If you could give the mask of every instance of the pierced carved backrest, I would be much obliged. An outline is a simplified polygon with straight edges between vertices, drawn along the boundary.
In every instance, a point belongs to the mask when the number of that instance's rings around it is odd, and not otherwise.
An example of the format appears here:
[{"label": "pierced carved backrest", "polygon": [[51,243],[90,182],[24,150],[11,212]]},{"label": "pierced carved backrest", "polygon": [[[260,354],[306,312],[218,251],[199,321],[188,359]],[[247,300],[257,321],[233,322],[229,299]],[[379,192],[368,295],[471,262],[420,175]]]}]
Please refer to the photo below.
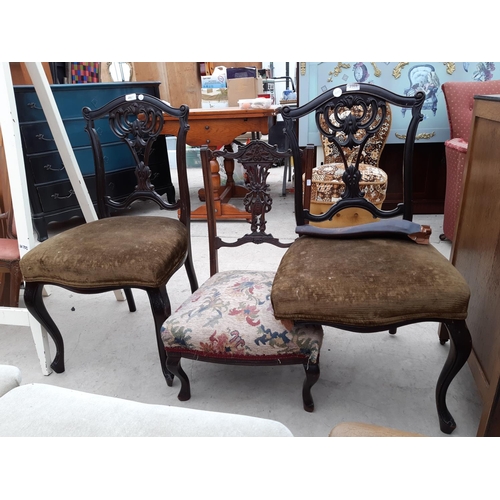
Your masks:
[{"label": "pierced carved backrest", "polygon": [[[295,212],[298,225],[305,225],[308,221],[319,222],[330,220],[337,213],[346,208],[363,208],[377,218],[388,218],[401,215],[408,220],[412,220],[412,169],[414,144],[418,125],[423,118],[421,111],[425,98],[425,92],[418,92],[410,96],[397,94],[377,86],[369,84],[343,85],[327,91],[299,108],[283,107],[281,111],[293,156],[295,171]],[[397,107],[405,110],[408,121],[402,161],[402,172],[404,200],[394,210],[382,210],[366,199],[360,184],[362,177],[360,167],[369,152],[369,145],[387,125],[388,115]],[[298,138],[295,133],[296,123],[299,119],[306,119],[313,112],[317,129],[336,149],[339,162],[343,168],[342,181],[345,187],[340,200],[322,214],[316,215],[309,213],[307,191],[311,183],[313,169],[316,165],[316,155],[310,147],[303,150],[299,147]],[[306,197],[305,198],[302,185],[302,174],[305,174]]]},{"label": "pierced carved backrest", "polygon": [[[90,137],[94,159],[96,178],[97,201],[99,217],[108,217],[111,210],[122,210],[128,207],[136,200],[152,200],[163,209],[175,210],[180,208],[180,219],[185,223],[189,220],[190,212],[189,194],[186,165],[186,136],[188,129],[188,119],[189,109],[186,105],[176,109],[156,97],[144,94],[132,94],[116,98],[95,111],[86,106],[82,112],[86,123],[85,128]],[[177,119],[179,123],[176,145],[177,170],[179,185],[179,196],[175,203],[166,202],[156,191],[151,181],[150,157],[156,140],[165,140],[161,133],[166,119]],[[116,138],[127,145],[134,163],[137,183],[133,192],[124,199],[117,200],[108,194],[106,186],[105,158],[101,144],[100,137],[106,125]]]},{"label": "pierced carved backrest", "polygon": [[[218,263],[217,250],[222,247],[234,247],[249,243],[259,244],[267,243],[283,248],[288,247],[292,243],[284,243],[267,231],[267,222],[266,215],[271,211],[273,202],[268,183],[269,170],[280,160],[290,156],[289,152],[279,152],[276,146],[271,146],[267,143],[259,140],[254,140],[243,146],[240,146],[236,152],[222,150],[212,151],[205,146],[202,147],[200,153],[201,157],[206,197],[209,244],[211,276],[218,271]],[[211,162],[213,165],[212,169],[218,172],[217,158],[229,159],[238,162],[243,166],[245,173],[245,186],[248,191],[243,200],[244,209],[251,215],[250,223],[250,231],[238,238],[233,242],[224,241],[217,235],[216,216],[211,178]],[[245,228],[242,223],[240,227]]]},{"label": "pierced carved backrest", "polygon": [[[378,167],[379,161],[390,131],[392,116],[390,105],[386,105],[383,122],[374,135],[369,138],[362,151],[361,156],[361,163],[375,167]],[[333,132],[328,127],[323,115],[319,115],[319,129],[323,147],[324,157],[324,164],[343,163],[341,154],[336,144],[321,132],[324,130],[331,134]],[[353,163],[358,152],[360,146],[356,146],[351,150],[347,151],[349,155],[348,162]],[[360,116],[364,112],[360,106],[355,106],[352,111],[355,115]],[[378,109],[375,123],[377,124],[382,120],[383,114],[383,109]],[[351,112],[348,108],[340,111],[340,115],[343,119]],[[358,141],[362,139],[363,131],[360,130],[356,133]],[[329,118],[338,126],[333,111]],[[345,140],[345,132],[337,132],[341,139]],[[367,114],[371,114],[371,109],[369,109]]]}]

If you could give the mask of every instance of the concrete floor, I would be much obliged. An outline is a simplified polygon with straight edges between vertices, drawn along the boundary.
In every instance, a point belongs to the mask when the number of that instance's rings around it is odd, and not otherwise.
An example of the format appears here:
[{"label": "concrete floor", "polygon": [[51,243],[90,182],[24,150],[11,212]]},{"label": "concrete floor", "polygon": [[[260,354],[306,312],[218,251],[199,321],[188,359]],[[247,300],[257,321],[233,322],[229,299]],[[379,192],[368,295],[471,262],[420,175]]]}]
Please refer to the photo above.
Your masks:
[{"label": "concrete floor", "polygon": [[[238,367],[183,360],[183,366],[191,381],[192,398],[186,402],[177,401],[178,380],[171,389],[165,383],[159,364],[152,317],[146,293],[134,290],[138,312],[129,313],[126,303],[117,301],[112,293],[84,296],[52,286],[50,296],[46,298],[47,307],[62,332],[66,347],[66,371],[61,374],[42,375],[30,330],[24,327],[0,326],[0,364],[14,364],[22,370],[24,383],[38,382],[144,402],[266,417],[282,422],[297,436],[310,437],[327,436],[332,427],[343,421],[357,421],[387,426],[431,436],[446,437],[440,432],[434,399],[435,385],[448,353],[449,344],[440,345],[437,335],[438,323],[428,323],[400,328],[395,336],[388,333],[359,334],[326,327],[321,357],[321,376],[314,388],[315,412],[310,414],[302,409],[301,390],[304,374],[302,366],[264,367]],[[467,364],[457,376],[450,387],[447,398],[448,407],[458,424],[451,437],[475,436],[483,407]],[[234,249],[221,249],[220,270],[240,268],[245,269],[275,270],[284,251],[267,245],[248,245]],[[268,229],[274,236],[290,240],[294,239],[293,195],[281,196],[282,166],[271,170],[269,179],[274,202]],[[192,239],[195,265],[200,284],[209,277],[207,233],[205,222],[192,222]],[[167,286],[173,310],[190,295],[186,272],[181,268]],[[442,230],[442,215],[415,216],[417,222],[430,224],[433,230],[431,242],[447,257],[451,248],[450,242],[441,242],[438,237]],[[200,206],[196,192],[202,186],[201,169],[190,168],[189,172],[193,208]],[[218,224],[219,235],[227,237],[240,233],[243,222],[225,222]],[[50,225],[50,234],[80,222],[75,220],[64,226]],[[135,209],[140,213],[149,211],[148,204]],[[234,205],[242,207],[241,200],[234,200]]]}]

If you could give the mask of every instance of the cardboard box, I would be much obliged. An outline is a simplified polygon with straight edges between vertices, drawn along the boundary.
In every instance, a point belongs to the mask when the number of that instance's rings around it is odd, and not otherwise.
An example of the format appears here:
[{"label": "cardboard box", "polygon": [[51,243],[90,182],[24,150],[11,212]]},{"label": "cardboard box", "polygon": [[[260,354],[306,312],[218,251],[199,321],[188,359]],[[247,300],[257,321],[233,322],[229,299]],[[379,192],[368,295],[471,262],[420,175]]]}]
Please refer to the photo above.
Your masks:
[{"label": "cardboard box", "polygon": [[234,78],[227,81],[227,86],[229,107],[238,107],[238,99],[253,99],[263,92],[263,83],[261,78]]},{"label": "cardboard box", "polygon": [[228,88],[201,88],[201,108],[228,108]]}]

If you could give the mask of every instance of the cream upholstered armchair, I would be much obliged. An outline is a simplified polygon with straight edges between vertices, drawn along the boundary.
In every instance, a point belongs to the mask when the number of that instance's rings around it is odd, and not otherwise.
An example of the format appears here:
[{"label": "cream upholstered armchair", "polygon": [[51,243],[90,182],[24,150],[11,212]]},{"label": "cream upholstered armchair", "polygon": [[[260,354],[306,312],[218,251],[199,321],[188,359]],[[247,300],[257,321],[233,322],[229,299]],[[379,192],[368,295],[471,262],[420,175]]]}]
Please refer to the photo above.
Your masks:
[{"label": "cream upholstered armchair", "polygon": [[482,82],[445,82],[442,86],[447,108],[450,131],[450,139],[445,142],[446,168],[446,187],[443,226],[443,233],[439,236],[442,240],[446,239],[453,240],[462,189],[464,170],[473,111],[474,95],[500,94],[500,79]]}]

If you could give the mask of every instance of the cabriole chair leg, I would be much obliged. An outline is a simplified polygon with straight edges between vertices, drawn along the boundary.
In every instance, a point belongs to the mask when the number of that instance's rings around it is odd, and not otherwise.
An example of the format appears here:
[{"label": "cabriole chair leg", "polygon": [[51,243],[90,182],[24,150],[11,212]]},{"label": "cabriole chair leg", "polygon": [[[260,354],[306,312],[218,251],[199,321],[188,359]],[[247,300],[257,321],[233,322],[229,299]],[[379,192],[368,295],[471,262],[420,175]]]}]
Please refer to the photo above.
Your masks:
[{"label": "cabriole chair leg", "polygon": [[472,347],[472,343],[470,333],[466,325],[465,321],[452,321],[444,323],[450,335],[450,348],[448,356],[437,383],[436,390],[436,402],[441,432],[451,434],[456,427],[456,424],[446,405],[446,394],[449,386],[456,375],[466,362],[470,354]]},{"label": "cabriole chair leg", "polygon": [[190,383],[188,378],[181,366],[181,358],[180,354],[176,353],[167,353],[167,366],[168,370],[178,377],[181,383],[181,388],[178,395],[178,399],[181,401],[185,401],[189,400],[191,396],[190,391]]},{"label": "cabriole chair leg", "polygon": [[308,412],[313,412],[314,408],[314,402],[312,397],[311,390],[312,386],[318,381],[320,374],[319,364],[303,364],[306,374],[306,378],[304,381],[302,393],[304,410]]},{"label": "cabriole chair leg", "polygon": [[25,286],[24,297],[25,304],[28,310],[39,323],[45,328],[55,344],[56,350],[56,354],[51,364],[51,368],[57,373],[61,373],[65,371],[64,356],[64,342],[59,330],[46,309],[43,299],[42,294],[44,283],[27,282]]}]

